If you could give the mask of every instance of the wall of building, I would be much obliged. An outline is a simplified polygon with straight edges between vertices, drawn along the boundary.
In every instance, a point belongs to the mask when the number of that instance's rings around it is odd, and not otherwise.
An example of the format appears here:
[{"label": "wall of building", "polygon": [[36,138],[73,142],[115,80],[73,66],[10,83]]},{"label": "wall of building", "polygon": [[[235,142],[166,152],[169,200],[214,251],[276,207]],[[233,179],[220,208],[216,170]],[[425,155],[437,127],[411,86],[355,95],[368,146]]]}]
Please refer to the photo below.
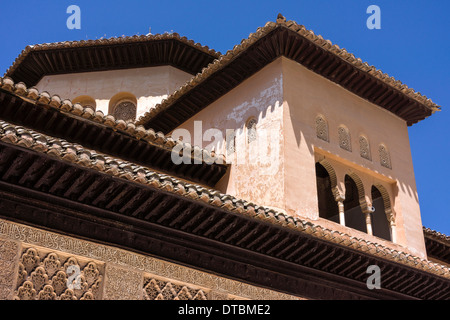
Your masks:
[{"label": "wall of building", "polygon": [[[284,169],[283,148],[283,104],[282,89],[283,81],[281,71],[281,60],[277,60],[264,68],[259,72],[248,79],[174,130],[173,136],[177,136],[181,129],[185,129],[190,132],[191,143],[208,149],[213,149],[218,153],[227,155],[227,162],[232,163],[230,172],[215,186],[221,191],[258,204],[282,209],[284,205]],[[250,119],[255,119],[258,134],[255,140],[248,143],[248,137],[246,125]],[[234,151],[229,150],[225,141],[227,130],[234,131],[236,135]],[[210,139],[207,134],[209,129],[215,129],[220,131],[219,139]]]},{"label": "wall of building", "polygon": [[[23,300],[27,299],[36,300],[50,299],[55,300],[70,299],[117,300],[193,300],[264,299],[275,300],[300,299],[297,297],[247,284],[148,256],[121,249],[31,227],[0,219],[0,300],[11,299]],[[74,286],[69,289],[67,280]]]},{"label": "wall of building", "polygon": [[[315,162],[319,159],[328,159],[336,171],[338,192],[345,196],[344,175],[354,173],[360,178],[364,188],[364,200],[371,205],[371,185],[380,183],[388,192],[395,218],[397,243],[409,249],[411,253],[420,257],[426,257],[417,191],[406,122],[395,115],[363,99],[289,59],[281,58],[283,74],[284,120],[284,128],[285,144],[284,148],[285,168],[286,212],[293,214],[297,214],[319,222],[316,193]],[[328,125],[328,142],[318,138],[316,130],[316,118],[319,114],[323,115]],[[338,127],[344,125],[350,133],[350,151],[340,147]],[[362,157],[360,153],[359,135],[363,135],[369,140],[371,160]],[[391,169],[381,165],[378,148],[383,143],[389,150]]]},{"label": "wall of building", "polygon": [[138,118],[161,101],[191,78],[192,75],[171,66],[160,66],[155,67],[80,73],[44,76],[36,86],[39,91],[46,91],[52,94],[57,94],[63,99],[68,99],[73,100],[81,96],[88,96],[93,98],[96,103],[96,109],[101,111],[105,114],[109,114],[109,100],[120,93],[131,95],[135,97],[137,101],[137,118]]},{"label": "wall of building", "polygon": [[[368,102],[289,59],[283,57],[276,60],[178,127],[190,131],[189,140],[192,144],[208,148],[227,155],[227,160],[232,164],[230,172],[215,186],[223,192],[262,205],[275,208],[287,213],[370,241],[374,241],[425,258],[426,256],[418,198],[415,181],[406,122],[385,110]],[[315,162],[327,159],[335,170],[339,195],[345,196],[345,176],[350,175],[360,180],[360,187],[363,191],[363,200],[369,208],[372,204],[371,193],[372,185],[380,186],[385,189],[395,218],[394,243],[332,222],[319,217],[315,169]],[[247,144],[246,123],[251,117],[256,117],[257,140]],[[316,118],[320,113],[327,122],[327,141],[318,138],[316,128]],[[227,129],[236,129],[236,151],[230,155],[225,140]],[[340,147],[339,126],[345,126],[349,133],[349,148]],[[222,137],[211,142],[200,135],[212,128],[219,129]],[[362,134],[369,143],[369,160],[361,156],[359,138]],[[390,162],[387,166],[381,164],[378,147],[381,143],[387,148]],[[195,132],[200,133],[195,140]]]},{"label": "wall of building", "polygon": [[[396,223],[395,241],[415,255],[422,257],[426,255],[417,193],[406,123],[395,115],[366,101],[291,60],[281,57],[270,64],[178,127],[191,133],[185,141],[227,155],[227,161],[232,164],[229,172],[216,186],[220,191],[258,204],[276,208],[287,213],[370,239],[370,235],[323,220],[319,217],[315,171],[315,161],[326,159],[336,171],[337,188],[341,196],[345,195],[344,176],[355,174],[360,178],[364,191],[364,201],[371,206],[371,185],[376,184],[382,185],[388,193]],[[95,98],[98,110],[108,113],[110,99],[119,93],[127,92],[136,96],[138,117],[144,113],[189,79],[191,75],[169,66],[147,68],[47,76],[36,85],[39,89],[71,99],[86,95]],[[322,115],[327,125],[327,140],[319,139],[316,130],[316,117]],[[350,134],[350,148],[344,149],[339,146],[339,126],[345,126]],[[359,140],[361,134],[369,140],[371,159],[361,158]],[[378,150],[380,144],[386,145],[390,158],[390,168],[381,165]],[[246,125],[251,118],[256,120],[256,140],[249,142]],[[225,139],[231,130],[235,136],[235,142],[230,148],[230,139]]]}]

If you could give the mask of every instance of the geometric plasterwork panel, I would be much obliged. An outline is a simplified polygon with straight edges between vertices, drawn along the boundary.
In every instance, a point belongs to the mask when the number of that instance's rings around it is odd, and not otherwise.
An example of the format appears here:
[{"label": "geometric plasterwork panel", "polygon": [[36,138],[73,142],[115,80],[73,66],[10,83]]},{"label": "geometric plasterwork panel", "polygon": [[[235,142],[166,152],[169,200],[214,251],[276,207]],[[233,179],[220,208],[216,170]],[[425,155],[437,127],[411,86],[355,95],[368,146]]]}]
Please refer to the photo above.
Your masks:
[{"label": "geometric plasterwork panel", "polygon": [[[146,294],[159,292],[163,296],[181,299],[203,299],[203,296],[209,299],[297,300],[301,298],[227,278],[153,257],[102,244],[76,238],[0,219],[0,239],[5,239],[6,243],[0,241],[0,263],[8,267],[0,268],[0,275],[4,275],[1,283],[6,283],[10,293],[1,293],[9,299],[15,298],[52,299],[123,299],[147,299]],[[69,276],[76,289],[66,287]],[[153,285],[148,286],[152,279],[160,281],[157,287]],[[148,291],[144,292],[146,285]]]},{"label": "geometric plasterwork panel", "polygon": [[316,137],[320,139],[327,142],[329,141],[328,126],[328,125],[325,119],[322,115],[318,115],[316,118]]},{"label": "geometric plasterwork panel", "polygon": [[114,116],[116,120],[121,120],[128,121],[133,120],[133,122],[136,118],[136,106],[133,102],[129,101],[124,101],[117,103],[118,104],[114,107],[113,116]]},{"label": "geometric plasterwork panel", "polygon": [[360,156],[368,160],[371,160],[371,156],[369,143],[368,139],[364,136],[361,135],[359,138],[360,152]]},{"label": "geometric plasterwork panel", "polygon": [[143,298],[146,300],[207,300],[207,294],[208,290],[204,288],[200,288],[193,285],[182,282],[171,280],[173,279],[166,279],[152,275],[148,275],[144,278],[143,293]]},{"label": "geometric plasterwork panel", "polygon": [[342,149],[349,151],[352,151],[351,147],[351,143],[350,134],[348,129],[342,126],[341,125],[338,129],[339,145]]},{"label": "geometric plasterwork panel", "polygon": [[24,246],[19,261],[16,288],[14,295],[14,299],[19,300],[94,300],[101,299],[101,295],[104,275],[103,264],[96,261],[88,260],[81,257],[65,254],[61,252],[53,251],[34,246]]},{"label": "geometric plasterwork panel", "polygon": [[389,153],[386,147],[382,144],[380,144],[379,147],[379,151],[380,163],[382,166],[387,168],[392,169],[390,157]]},{"label": "geometric plasterwork panel", "polygon": [[15,272],[18,258],[19,254],[19,245],[17,242],[0,238],[0,300],[4,300],[12,298],[14,284],[15,282]]},{"label": "geometric plasterwork panel", "polygon": [[142,289],[142,272],[137,271],[127,268],[123,268],[115,265],[107,264],[106,267],[105,276],[106,280],[104,286],[104,300],[141,300],[142,298],[141,287]]}]

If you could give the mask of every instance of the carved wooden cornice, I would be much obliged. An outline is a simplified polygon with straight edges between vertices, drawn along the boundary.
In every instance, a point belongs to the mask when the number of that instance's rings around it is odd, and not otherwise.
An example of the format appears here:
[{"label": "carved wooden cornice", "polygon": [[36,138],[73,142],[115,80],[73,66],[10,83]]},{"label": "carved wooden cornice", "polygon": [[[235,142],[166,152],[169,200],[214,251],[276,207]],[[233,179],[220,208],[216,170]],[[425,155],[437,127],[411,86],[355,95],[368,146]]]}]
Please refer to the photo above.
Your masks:
[{"label": "carved wooden cornice", "polygon": [[5,75],[17,82],[24,82],[28,86],[35,86],[43,76],[48,75],[98,71],[147,67],[165,65],[170,65],[194,75],[222,54],[214,50],[174,33],[162,34],[107,38],[94,40],[68,41],[53,43],[47,43],[27,46],[16,59]]}]

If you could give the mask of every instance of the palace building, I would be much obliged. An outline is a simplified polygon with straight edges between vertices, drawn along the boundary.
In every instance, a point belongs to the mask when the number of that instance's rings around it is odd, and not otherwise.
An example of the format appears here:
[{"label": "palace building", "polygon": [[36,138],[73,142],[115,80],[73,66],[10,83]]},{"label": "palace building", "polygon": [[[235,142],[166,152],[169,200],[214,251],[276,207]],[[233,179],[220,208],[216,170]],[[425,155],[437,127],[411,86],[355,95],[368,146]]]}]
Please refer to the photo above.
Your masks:
[{"label": "palace building", "polygon": [[[26,47],[0,80],[0,299],[91,299],[212,300],[241,299],[450,299],[450,237],[422,225],[407,128],[439,111],[440,107],[424,96],[302,26],[279,15],[275,22],[268,22],[224,55],[175,33],[41,44]],[[379,271],[379,287],[370,286],[373,266]]]}]

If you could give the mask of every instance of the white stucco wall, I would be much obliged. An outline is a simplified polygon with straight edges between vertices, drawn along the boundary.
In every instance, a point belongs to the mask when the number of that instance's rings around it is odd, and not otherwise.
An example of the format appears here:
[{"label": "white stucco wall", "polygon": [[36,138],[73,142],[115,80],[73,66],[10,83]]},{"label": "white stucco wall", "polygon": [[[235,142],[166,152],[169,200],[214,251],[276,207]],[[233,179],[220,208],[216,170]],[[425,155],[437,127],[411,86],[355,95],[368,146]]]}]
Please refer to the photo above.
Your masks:
[{"label": "white stucco wall", "polygon": [[106,71],[77,73],[57,75],[51,75],[43,77],[35,87],[40,91],[46,91],[52,94],[57,94],[63,99],[68,99],[72,100],[85,95],[92,97],[96,102],[96,109],[101,111],[105,114],[109,114],[109,100],[118,93],[128,93],[134,96],[137,100],[137,118],[138,118],[161,101],[191,78],[192,75],[171,66],[160,66],[153,67]]}]

